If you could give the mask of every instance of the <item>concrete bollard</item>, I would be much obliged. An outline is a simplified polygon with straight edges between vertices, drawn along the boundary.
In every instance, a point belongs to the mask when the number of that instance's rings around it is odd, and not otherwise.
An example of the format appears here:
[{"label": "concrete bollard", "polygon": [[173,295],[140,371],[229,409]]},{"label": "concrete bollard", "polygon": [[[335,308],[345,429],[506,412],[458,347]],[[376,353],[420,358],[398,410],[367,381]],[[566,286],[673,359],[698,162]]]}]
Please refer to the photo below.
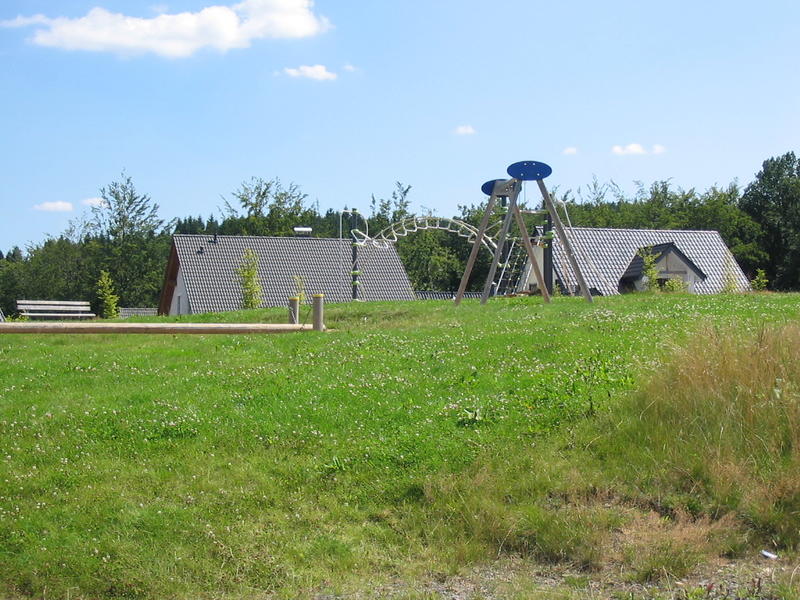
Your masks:
[{"label": "concrete bollard", "polygon": [[300,314],[299,301],[299,297],[290,297],[289,300],[289,324],[299,324],[300,320],[299,319]]},{"label": "concrete bollard", "polygon": [[318,331],[325,331],[324,318],[324,294],[315,294],[312,296],[313,304],[313,330]]}]

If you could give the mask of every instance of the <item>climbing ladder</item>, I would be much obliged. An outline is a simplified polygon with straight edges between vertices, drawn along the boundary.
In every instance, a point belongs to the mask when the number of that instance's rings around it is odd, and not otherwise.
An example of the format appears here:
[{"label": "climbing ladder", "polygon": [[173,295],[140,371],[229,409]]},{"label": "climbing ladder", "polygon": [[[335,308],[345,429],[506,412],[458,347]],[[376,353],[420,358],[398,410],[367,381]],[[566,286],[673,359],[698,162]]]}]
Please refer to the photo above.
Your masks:
[{"label": "climbing ladder", "polygon": [[[488,273],[481,298],[481,304],[485,304],[495,288],[495,292],[500,289],[500,281],[495,281],[495,274],[503,254],[503,250],[513,217],[520,231],[520,238],[525,248],[539,288],[545,302],[550,302],[550,297],[535,255],[532,244],[517,201],[523,182],[535,180],[542,195],[544,206],[552,220],[554,231],[560,242],[582,294],[587,302],[592,302],[592,297],[582,273],[573,249],[573,245],[566,234],[563,224],[543,180],[553,172],[549,165],[535,161],[521,161],[508,166],[507,172],[512,178],[508,180],[489,180],[480,187],[483,193],[489,196],[483,217],[476,233],[476,241],[481,243],[487,230],[489,218],[498,199],[503,199],[508,206],[497,240],[497,249]],[[463,296],[473,269],[479,245],[474,243],[453,303],[458,305]]]},{"label": "climbing ladder", "polygon": [[519,284],[521,278],[527,262],[527,254],[524,246],[515,239],[513,239],[510,245],[508,253],[504,258],[504,262],[498,283],[495,289],[495,295],[506,295],[518,292]]}]

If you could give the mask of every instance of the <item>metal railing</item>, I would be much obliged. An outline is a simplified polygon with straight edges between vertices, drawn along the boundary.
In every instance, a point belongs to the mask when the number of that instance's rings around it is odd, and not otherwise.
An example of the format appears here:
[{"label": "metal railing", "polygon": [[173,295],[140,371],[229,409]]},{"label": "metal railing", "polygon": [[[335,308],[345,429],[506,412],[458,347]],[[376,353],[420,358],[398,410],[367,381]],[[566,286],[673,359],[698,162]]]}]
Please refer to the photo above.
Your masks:
[{"label": "metal railing", "polygon": [[[420,290],[418,291],[414,291],[415,298],[418,300],[451,300],[455,298],[456,292],[454,291],[442,291]],[[481,292],[464,292],[464,298],[481,298]]]}]

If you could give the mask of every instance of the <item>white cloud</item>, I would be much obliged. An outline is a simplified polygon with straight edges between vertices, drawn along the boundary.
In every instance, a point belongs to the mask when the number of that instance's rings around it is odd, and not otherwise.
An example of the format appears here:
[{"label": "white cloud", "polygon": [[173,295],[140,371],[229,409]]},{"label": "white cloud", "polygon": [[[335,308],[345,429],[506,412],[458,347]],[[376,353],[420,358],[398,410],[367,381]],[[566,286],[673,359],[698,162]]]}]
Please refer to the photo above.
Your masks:
[{"label": "white cloud", "polygon": [[472,125],[466,124],[464,125],[460,125],[455,128],[454,133],[457,135],[472,135],[476,134],[476,131]]},{"label": "white cloud", "polygon": [[101,198],[97,197],[92,197],[94,198],[89,198],[82,200],[81,204],[92,207],[100,207],[105,205],[106,201]]},{"label": "white cloud", "polygon": [[320,81],[337,79],[337,74],[332,72],[328,71],[326,66],[317,64],[312,66],[304,65],[294,68],[285,68],[283,72],[291,77],[300,78],[307,78]]},{"label": "white cloud", "polygon": [[73,210],[73,206],[72,203],[63,201],[51,201],[45,202],[35,205],[33,208],[38,211],[51,212],[69,212]]},{"label": "white cloud", "polygon": [[48,23],[49,19],[43,15],[38,14],[30,17],[17,16],[15,19],[0,21],[0,26],[11,28],[18,27],[24,27],[34,25],[44,25]]},{"label": "white cloud", "polygon": [[578,150],[577,147],[569,146],[571,147],[566,147],[562,152],[563,155],[574,155],[578,154]]},{"label": "white cloud", "polygon": [[652,149],[652,153],[655,154],[662,154],[666,152],[666,147],[660,144],[655,144]]},{"label": "white cloud", "polygon": [[619,155],[639,155],[648,154],[644,147],[640,144],[636,143],[631,143],[623,147],[624,146],[619,145],[612,146],[612,153]]},{"label": "white cloud", "polygon": [[357,71],[357,67],[353,65],[348,63],[343,66],[343,70],[349,72],[353,72]]},{"label": "white cloud", "polygon": [[124,55],[151,53],[171,58],[187,57],[207,46],[224,52],[231,49],[248,47],[253,40],[265,38],[302,38],[320,34],[330,27],[328,20],[313,13],[313,0],[245,0],[237,4],[209,6],[197,12],[162,14],[149,18],[134,17],[112,12],[100,7],[92,8],[85,16],[76,18],[59,17],[51,18],[40,14],[29,17],[18,16],[14,19],[0,22],[2,27],[19,27],[36,26],[32,41],[38,45],[63,49],[108,52]]}]

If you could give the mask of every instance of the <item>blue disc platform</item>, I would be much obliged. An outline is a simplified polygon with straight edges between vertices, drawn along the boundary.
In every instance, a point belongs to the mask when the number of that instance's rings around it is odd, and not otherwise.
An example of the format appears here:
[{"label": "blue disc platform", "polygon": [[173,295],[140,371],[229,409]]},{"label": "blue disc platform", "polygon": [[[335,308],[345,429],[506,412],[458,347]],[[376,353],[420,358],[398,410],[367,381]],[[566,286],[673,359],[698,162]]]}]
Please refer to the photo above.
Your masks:
[{"label": "blue disc platform", "polygon": [[482,192],[487,195],[492,196],[493,192],[496,182],[503,182],[507,180],[503,179],[497,179],[495,180],[491,180],[484,183],[481,187]]},{"label": "blue disc platform", "polygon": [[524,181],[541,180],[552,174],[552,168],[548,165],[544,163],[535,161],[522,161],[513,164],[508,167],[507,172],[513,178]]}]

